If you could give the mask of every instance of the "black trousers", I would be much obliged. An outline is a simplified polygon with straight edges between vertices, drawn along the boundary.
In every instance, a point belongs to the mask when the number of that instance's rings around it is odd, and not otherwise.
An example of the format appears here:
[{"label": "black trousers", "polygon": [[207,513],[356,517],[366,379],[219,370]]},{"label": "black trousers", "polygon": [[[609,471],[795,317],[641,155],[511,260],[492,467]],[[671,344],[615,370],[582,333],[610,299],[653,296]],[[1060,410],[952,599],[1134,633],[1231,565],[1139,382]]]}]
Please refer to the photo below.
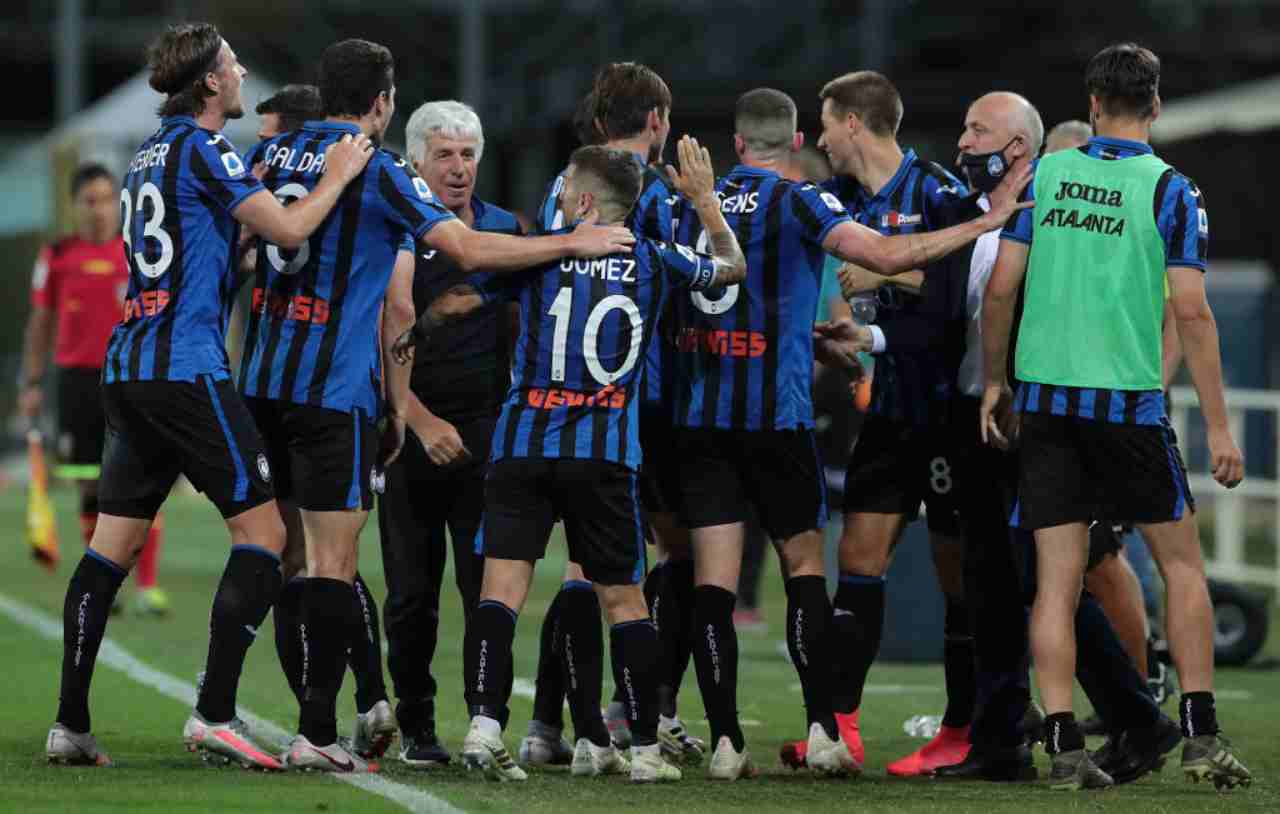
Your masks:
[{"label": "black trousers", "polygon": [[973,744],[997,747],[1017,744],[1020,740],[1017,728],[1031,698],[1028,670],[1029,643],[1027,606],[1032,586],[1026,585],[1026,559],[1034,551],[1014,544],[1008,523],[1016,488],[1016,458],[982,443],[978,428],[978,400],[958,398],[951,425],[958,439],[955,456],[956,485],[960,492],[960,520],[965,541],[964,572],[966,597],[973,619],[976,664],[977,710],[970,729]]},{"label": "black trousers", "polygon": [[[467,617],[478,600],[484,560],[474,553],[474,543],[483,513],[484,476],[495,420],[488,417],[456,426],[473,459],[460,466],[442,468],[432,463],[418,439],[409,432],[401,455],[386,473],[386,489],[379,501],[379,528],[388,593],[384,606],[384,623],[388,644],[388,665],[396,696],[403,702],[417,703],[436,697],[437,683],[430,670],[438,638],[440,597],[450,539],[453,550],[455,579]],[[449,634],[461,643],[465,630]]]}]

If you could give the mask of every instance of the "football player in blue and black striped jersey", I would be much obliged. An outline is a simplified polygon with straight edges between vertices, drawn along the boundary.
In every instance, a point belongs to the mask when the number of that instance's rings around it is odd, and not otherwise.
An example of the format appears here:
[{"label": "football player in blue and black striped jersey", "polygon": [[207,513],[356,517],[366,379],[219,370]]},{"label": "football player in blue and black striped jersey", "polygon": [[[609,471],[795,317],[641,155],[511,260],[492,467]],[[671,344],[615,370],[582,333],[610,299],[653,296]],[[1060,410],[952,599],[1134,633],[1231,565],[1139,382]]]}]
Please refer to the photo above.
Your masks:
[{"label": "football player in blue and black striped jersey", "polygon": [[[382,308],[383,347],[413,322],[412,287],[413,255],[404,248],[417,242],[447,254],[462,266],[509,272],[570,253],[587,256],[625,249],[633,239],[629,232],[587,225],[574,233],[533,239],[476,231],[459,222],[404,159],[380,148],[337,210],[296,254],[288,256],[267,240],[259,246],[257,277],[239,382],[267,442],[267,455],[277,473],[276,490],[289,507],[290,548],[306,545],[308,575],[301,600],[307,659],[299,732],[286,759],[290,766],[343,772],[368,770],[369,764],[337,741],[335,708],[350,632],[362,630],[363,609],[353,589],[357,541],[385,466],[397,456],[403,440],[409,385],[408,370],[390,371],[384,399],[378,325]],[[323,146],[357,132],[380,142],[395,110],[394,61],[388,48],[363,40],[346,40],[330,46],[323,55],[319,85],[326,118],[266,142],[257,152],[265,166],[264,184],[284,200],[305,200],[318,180]],[[376,419],[386,417],[380,451]]]},{"label": "football player in blue and black striped jersey", "polygon": [[[664,558],[645,579],[645,589],[662,641],[659,656],[661,722],[660,737],[669,757],[692,763],[702,758],[703,744],[688,735],[676,714],[675,694],[689,659],[693,581],[687,531],[679,526],[675,516],[674,444],[671,417],[671,307],[669,302],[657,324],[657,339],[649,345],[644,362],[639,436],[646,455],[639,486],[651,533]],[[566,694],[578,741],[586,738],[599,747],[629,743],[620,695],[616,694],[602,721],[599,709],[604,656],[598,601],[577,563],[568,564],[563,585],[544,618],[544,639],[551,645],[540,654],[537,692],[528,734],[520,746],[521,760],[534,763],[553,762],[563,754],[558,733],[563,699]],[[660,241],[671,241],[674,229],[673,208],[679,198],[658,166],[669,133],[672,96],[664,80],[649,67],[632,61],[602,66],[576,117],[584,143],[598,142],[633,155],[643,174],[641,194],[626,220],[638,235]],[[553,181],[539,210],[538,229],[557,229],[565,220],[558,201],[566,179],[563,173]],[[560,676],[548,669],[547,661],[560,661]]]},{"label": "football player in blue and black striped jersey", "polygon": [[[762,88],[741,96],[735,118],[740,165],[718,183],[722,209],[747,253],[750,284],[727,288],[715,298],[698,293],[678,300],[676,403],[679,434],[681,513],[692,534],[699,576],[695,602],[696,637],[694,655],[715,746],[711,777],[733,780],[753,773],[736,712],[737,647],[732,617],[743,543],[743,521],[751,503],[760,512],[763,525],[778,544],[788,573],[788,642],[803,685],[810,733],[807,765],[823,774],[856,771],[861,767],[838,737],[832,712],[825,638],[831,611],[824,584],[821,529],[826,519],[825,488],[812,436],[813,322],[825,252],[887,274],[916,268],[961,247],[1002,220],[995,214],[929,234],[886,236],[852,221],[838,198],[811,185],[786,181],[781,174],[804,139],[795,130],[796,108],[789,96]],[[1026,173],[1011,174],[993,198],[993,211],[1013,212]],[[680,234],[692,240],[698,233],[697,217],[681,217]]]},{"label": "football player in blue and black striped jersey", "polygon": [[101,516],[91,544],[68,585],[64,624],[67,631],[59,709],[45,748],[51,761],[102,765],[109,762],[90,734],[88,690],[112,599],[145,541],[148,528],[179,474],[184,474],[219,507],[231,533],[232,551],[211,611],[209,659],[197,705],[183,730],[186,744],[238,762],[278,771],[281,762],[253,743],[235,713],[236,690],[244,656],[280,587],[279,558],[286,536],[275,504],[265,447],[243,402],[231,384],[224,335],[235,282],[235,250],[241,223],[279,245],[297,248],[315,231],[368,161],[371,149],[365,136],[343,137],[323,152],[324,173],[305,203],[286,209],[250,174],[219,128],[243,114],[240,92],[245,71],[214,25],[185,23],[166,30],[148,52],[152,87],[166,95],[157,132],[143,143],[127,170],[120,198],[131,275],[124,316],[112,335],[104,365],[103,396],[108,425],[101,477]]},{"label": "football player in blue and black striped jersey", "polygon": [[[700,290],[741,281],[746,262],[718,210],[709,155],[688,138],[680,143],[681,174],[672,183],[692,200],[707,225],[714,256],[700,255],[686,247],[639,238],[634,255],[618,255],[592,262],[566,260],[529,271],[512,292],[521,304],[521,329],[513,365],[514,379],[494,435],[483,525],[477,544],[486,557],[484,583],[466,641],[466,695],[474,718],[463,748],[463,760],[503,779],[525,779],[502,745],[500,717],[507,700],[511,645],[517,614],[526,597],[534,562],[542,556],[554,518],[564,518],[572,558],[592,582],[612,624],[611,645],[616,683],[622,688],[632,742],[631,779],[643,782],[679,779],[679,770],[662,760],[657,740],[656,636],[639,583],[644,578],[645,546],[637,477],[642,461],[639,421],[639,390],[643,374],[641,362],[667,295],[675,288]],[[641,191],[641,167],[624,151],[588,146],[574,153],[562,194],[562,208],[577,219],[596,209],[605,222],[622,222]],[[598,746],[585,736],[577,744],[585,759],[574,761],[575,775],[625,773],[628,765],[611,744]],[[475,308],[482,297],[464,292],[445,296]],[[417,325],[422,329],[440,321],[435,304]]]}]

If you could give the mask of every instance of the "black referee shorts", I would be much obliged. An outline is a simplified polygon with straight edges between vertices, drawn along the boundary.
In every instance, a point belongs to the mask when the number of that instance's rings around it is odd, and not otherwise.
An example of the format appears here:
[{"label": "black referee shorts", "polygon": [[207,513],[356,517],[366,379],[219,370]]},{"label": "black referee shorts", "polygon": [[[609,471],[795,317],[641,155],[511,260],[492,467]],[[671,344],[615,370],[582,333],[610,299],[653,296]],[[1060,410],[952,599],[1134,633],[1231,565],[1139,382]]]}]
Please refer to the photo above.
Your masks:
[{"label": "black referee shorts", "polygon": [[84,466],[101,464],[106,427],[106,421],[102,403],[101,368],[58,368],[57,380],[58,440],[57,448],[59,460],[65,464]]},{"label": "black referee shorts", "polygon": [[1019,500],[1010,523],[1029,531],[1071,523],[1089,523],[1098,517],[1120,525],[1165,523],[1180,519],[1186,511],[1196,511],[1173,429],[1165,418],[1159,425],[1110,424],[1066,416],[1025,413],[1021,416],[1019,467]]}]

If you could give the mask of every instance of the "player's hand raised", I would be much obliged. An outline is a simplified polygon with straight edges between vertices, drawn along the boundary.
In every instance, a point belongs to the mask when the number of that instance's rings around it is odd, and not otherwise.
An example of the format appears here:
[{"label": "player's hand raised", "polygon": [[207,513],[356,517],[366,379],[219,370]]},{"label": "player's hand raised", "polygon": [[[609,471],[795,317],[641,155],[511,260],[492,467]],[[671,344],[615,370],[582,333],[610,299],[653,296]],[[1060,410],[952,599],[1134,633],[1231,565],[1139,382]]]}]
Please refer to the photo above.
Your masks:
[{"label": "player's hand raised", "polygon": [[1229,489],[1237,486],[1244,478],[1243,456],[1235,443],[1229,430],[1224,427],[1216,429],[1210,428],[1207,434],[1213,478],[1220,484]]},{"label": "player's hand raised", "polygon": [[999,185],[989,195],[990,210],[984,216],[994,228],[1002,227],[1015,212],[1034,206],[1035,200],[1018,201],[1019,197],[1030,181],[1033,175],[1033,170],[1029,159],[1022,157],[1014,162]]},{"label": "player's hand raised", "polygon": [[344,185],[353,181],[364,169],[374,152],[372,143],[366,135],[362,133],[354,136],[347,134],[326,149],[324,175],[335,174]]},{"label": "player's hand raised", "polygon": [[593,258],[621,252],[630,252],[636,240],[635,236],[630,229],[624,226],[608,226],[598,225],[599,214],[593,208],[575,228],[571,234],[573,241],[572,256],[580,258]]},{"label": "player's hand raised", "polygon": [[677,153],[679,161],[679,170],[669,165],[665,166],[667,173],[675,190],[693,202],[715,195],[715,180],[714,169],[709,151],[699,145],[696,139],[686,135],[677,142]]}]

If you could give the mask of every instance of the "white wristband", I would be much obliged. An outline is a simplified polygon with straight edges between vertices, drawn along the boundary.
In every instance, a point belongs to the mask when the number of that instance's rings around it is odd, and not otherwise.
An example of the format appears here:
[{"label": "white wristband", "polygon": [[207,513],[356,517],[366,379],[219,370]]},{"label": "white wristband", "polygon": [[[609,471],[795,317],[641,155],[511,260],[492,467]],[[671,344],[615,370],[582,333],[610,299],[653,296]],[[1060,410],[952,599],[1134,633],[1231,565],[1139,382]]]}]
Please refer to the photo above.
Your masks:
[{"label": "white wristband", "polygon": [[879,354],[885,352],[887,345],[885,337],[881,328],[876,325],[869,325],[868,327],[872,335],[872,348],[870,352],[873,354]]}]

